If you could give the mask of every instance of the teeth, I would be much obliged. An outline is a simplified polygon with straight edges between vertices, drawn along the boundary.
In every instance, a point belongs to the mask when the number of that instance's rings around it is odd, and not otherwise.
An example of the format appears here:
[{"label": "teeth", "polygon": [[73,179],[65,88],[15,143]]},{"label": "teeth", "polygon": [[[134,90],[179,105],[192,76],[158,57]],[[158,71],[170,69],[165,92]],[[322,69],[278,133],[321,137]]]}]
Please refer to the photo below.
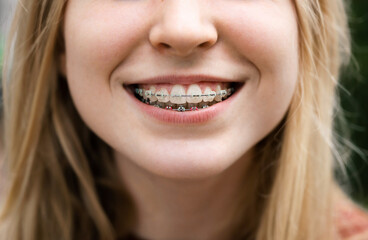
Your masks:
[{"label": "teeth", "polygon": [[182,104],[186,103],[186,97],[181,97],[181,96],[186,94],[185,91],[184,87],[181,85],[174,85],[171,91],[170,100],[171,103],[178,104]]},{"label": "teeth", "polygon": [[201,98],[202,93],[201,88],[196,84],[191,84],[187,90],[187,95],[189,95],[192,97],[188,97],[186,98],[186,102],[191,103],[198,103],[202,101],[202,96]]},{"label": "teeth", "polygon": [[[149,90],[150,96],[148,97],[152,102],[157,101],[157,97],[155,96],[156,88],[153,86],[151,86]],[[146,92],[147,94],[147,91]]]},{"label": "teeth", "polygon": [[143,91],[143,97],[145,100],[149,98],[151,94],[151,91],[145,90],[147,91]]},{"label": "teeth", "polygon": [[[234,93],[234,88],[222,89],[220,84],[216,84],[215,91],[212,90],[210,86],[205,86],[205,89],[202,94],[201,87],[197,84],[193,84],[187,87],[187,91],[185,91],[185,87],[178,84],[173,86],[170,94],[165,87],[155,86],[148,86],[151,87],[147,90],[143,88],[136,88],[135,92],[140,100],[144,103],[157,107],[169,110],[178,111],[194,111],[212,106],[213,105],[224,100]],[[161,89],[158,92],[157,89]]]},{"label": "teeth", "polygon": [[197,105],[199,109],[200,108],[204,108],[208,107],[208,103],[204,102],[202,102]]},{"label": "teeth", "polygon": [[157,98],[159,102],[165,103],[169,102],[170,99],[169,94],[167,90],[168,89],[164,89],[164,88],[155,93],[155,95]]},{"label": "teeth", "polygon": [[227,90],[220,90],[220,92],[219,93],[222,98],[226,98],[227,96]]},{"label": "teeth", "polygon": [[157,104],[156,105],[161,108],[165,108],[165,103],[161,102],[157,102]]},{"label": "teeth", "polygon": [[151,91],[151,95],[150,99],[153,103],[154,102],[158,100],[156,96],[155,97],[156,89],[154,86],[151,86],[149,90]]},{"label": "teeth", "polygon": [[136,89],[136,93],[140,96],[143,97],[143,89]]},{"label": "teeth", "polygon": [[188,103],[187,106],[189,109],[193,107],[197,107],[199,105],[196,103]]},{"label": "teeth", "polygon": [[222,101],[222,96],[219,94],[221,90],[221,86],[218,84],[216,87],[216,93],[219,93],[215,95],[217,96],[215,96],[214,100],[218,102]]},{"label": "teeth", "polygon": [[211,88],[210,87],[206,87],[206,88],[203,94],[205,95],[209,95],[208,96],[204,96],[203,99],[204,102],[211,102],[213,101],[215,96],[216,96],[216,92],[211,90]]}]

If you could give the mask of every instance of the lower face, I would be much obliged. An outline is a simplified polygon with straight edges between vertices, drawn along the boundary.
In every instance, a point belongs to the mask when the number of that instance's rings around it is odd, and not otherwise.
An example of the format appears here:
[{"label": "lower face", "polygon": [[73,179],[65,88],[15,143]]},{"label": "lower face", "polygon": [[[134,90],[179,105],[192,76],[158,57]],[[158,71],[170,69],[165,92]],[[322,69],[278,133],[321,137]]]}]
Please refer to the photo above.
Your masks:
[{"label": "lower face", "polygon": [[283,119],[293,96],[298,75],[298,35],[297,22],[292,0],[267,1],[183,0],[168,1],[150,0],[145,1],[69,0],[64,23],[65,53],[60,57],[74,103],[85,124],[114,150],[119,161],[128,161],[153,174],[175,179],[198,179],[220,174],[236,162],[244,160],[258,142],[268,135]]}]

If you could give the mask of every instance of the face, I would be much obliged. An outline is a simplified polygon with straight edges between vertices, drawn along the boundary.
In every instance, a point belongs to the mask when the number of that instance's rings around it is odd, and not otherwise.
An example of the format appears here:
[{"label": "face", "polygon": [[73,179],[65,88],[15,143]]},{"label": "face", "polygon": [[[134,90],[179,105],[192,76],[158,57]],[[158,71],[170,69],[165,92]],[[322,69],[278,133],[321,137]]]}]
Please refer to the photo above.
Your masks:
[{"label": "face", "polygon": [[[75,106],[87,126],[114,149],[118,161],[128,161],[154,174],[171,178],[201,178],[219,174],[237,161],[246,161],[245,157],[257,143],[270,133],[284,117],[293,96],[298,74],[298,33],[296,16],[292,0],[248,0],[238,1],[216,0],[148,0],[142,1],[82,0],[69,0],[64,25],[65,51],[61,58],[64,71]],[[222,98],[219,91],[234,88],[235,93]],[[180,106],[190,110],[192,106],[199,107],[197,111],[178,112]],[[166,93],[168,96],[154,102],[157,93]],[[206,98],[208,92],[217,94],[218,100]],[[187,97],[200,91],[201,98]],[[155,105],[160,105],[163,109],[141,102],[137,98]],[[143,92],[143,97],[134,94],[135,90]],[[166,105],[175,110],[167,110]],[[203,101],[194,104],[198,99]]]}]

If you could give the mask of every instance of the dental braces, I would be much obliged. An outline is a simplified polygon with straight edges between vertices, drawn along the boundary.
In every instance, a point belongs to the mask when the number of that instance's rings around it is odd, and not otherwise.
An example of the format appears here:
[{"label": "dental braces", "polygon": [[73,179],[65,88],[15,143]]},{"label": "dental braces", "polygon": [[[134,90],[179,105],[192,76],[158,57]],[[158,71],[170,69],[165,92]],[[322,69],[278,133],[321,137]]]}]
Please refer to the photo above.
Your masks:
[{"label": "dental braces", "polygon": [[[167,106],[163,109],[170,110],[179,112],[194,111],[198,111],[200,109],[204,109],[210,107],[207,105],[205,105],[201,107],[192,107],[188,109],[187,110],[184,106],[180,106],[176,109],[174,109],[170,106]],[[163,108],[157,105],[152,105],[155,107],[161,108],[161,109]]]},{"label": "dental braces", "polygon": [[135,89],[135,93],[141,96],[143,96],[143,93],[147,98],[152,97],[154,96],[160,98],[171,97],[175,98],[190,97],[194,98],[205,97],[214,97],[218,96],[225,97],[230,95],[234,92],[234,88],[230,88],[226,90],[220,90],[220,91],[216,93],[204,94],[193,94],[187,95],[189,94],[179,95],[175,94],[173,95],[157,93],[155,93],[150,90],[145,90],[137,88]]},{"label": "dental braces", "polygon": [[175,111],[180,112],[192,111],[196,111],[202,109],[208,108],[210,106],[206,104],[201,107],[198,107],[194,106],[189,108],[185,108],[185,106],[181,105],[179,105],[176,109],[169,105],[164,107],[162,107],[156,104],[152,104],[157,102],[155,101],[151,102],[150,100],[146,99],[142,99],[141,101],[146,104],[149,105],[162,109]]},{"label": "dental braces", "polygon": [[[217,96],[226,97],[232,94],[235,90],[234,88],[230,88],[226,90],[220,90],[220,91],[216,93],[204,94],[197,94],[187,95],[189,94],[181,95],[175,95],[177,94],[172,95],[156,93],[154,95],[151,90],[147,90],[143,93],[143,89],[137,89],[139,88],[135,89],[136,94],[143,96],[144,93],[146,95],[145,96],[149,98],[153,96],[155,96],[159,98],[169,97],[191,97],[195,98],[202,97],[215,97]],[[208,105],[204,105],[201,107],[193,106],[189,108],[185,108],[185,106],[181,105],[179,105],[176,109],[169,105],[164,107],[162,107],[157,104],[153,104],[153,103],[157,103],[156,101],[152,101],[149,99],[141,99],[142,102],[155,107],[162,109],[175,111],[179,112],[196,111],[207,108],[210,106]]]}]

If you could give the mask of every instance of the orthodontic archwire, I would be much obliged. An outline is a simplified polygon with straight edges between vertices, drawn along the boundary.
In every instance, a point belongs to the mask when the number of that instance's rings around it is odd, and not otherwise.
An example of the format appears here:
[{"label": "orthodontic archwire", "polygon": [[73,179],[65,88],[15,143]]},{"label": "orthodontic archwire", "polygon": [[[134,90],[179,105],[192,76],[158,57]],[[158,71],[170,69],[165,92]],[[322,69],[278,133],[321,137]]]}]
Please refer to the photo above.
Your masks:
[{"label": "orthodontic archwire", "polygon": [[[234,88],[230,88],[226,90],[220,90],[220,91],[216,93],[206,94],[197,94],[187,95],[189,94],[179,95],[176,94],[172,95],[168,94],[154,93],[150,90],[146,90],[144,93],[145,96],[148,97],[153,97],[151,96],[160,97],[175,97],[173,98],[191,97],[195,98],[196,97],[213,97],[220,96],[224,97],[233,92],[234,92]],[[140,89],[136,88],[135,91],[135,93],[143,97],[143,89]]]},{"label": "orthodontic archwire", "polygon": [[[150,97],[154,96],[159,98],[164,97],[175,97],[173,98],[180,97],[194,97],[192,98],[199,97],[214,97],[218,96],[225,97],[229,95],[235,91],[235,89],[234,88],[230,88],[226,90],[220,90],[220,91],[216,93],[206,94],[197,94],[187,95],[189,94],[182,95],[178,95],[174,94],[174,95],[163,94],[157,93],[153,94],[153,92],[147,89],[144,93],[146,97]],[[176,109],[172,108],[172,106],[167,106],[163,108],[160,106],[156,104],[155,104],[151,106],[153,106],[162,109],[170,110],[180,112],[192,111],[196,111],[200,109],[204,109],[210,107],[207,105],[205,105],[201,107],[192,107],[188,109],[187,109],[179,104],[179,107]],[[143,96],[143,89],[137,89],[139,88],[135,89],[135,93],[139,95],[139,96]],[[145,102],[143,103],[149,104],[154,103],[150,101],[150,100],[146,99],[141,101]]]}]

